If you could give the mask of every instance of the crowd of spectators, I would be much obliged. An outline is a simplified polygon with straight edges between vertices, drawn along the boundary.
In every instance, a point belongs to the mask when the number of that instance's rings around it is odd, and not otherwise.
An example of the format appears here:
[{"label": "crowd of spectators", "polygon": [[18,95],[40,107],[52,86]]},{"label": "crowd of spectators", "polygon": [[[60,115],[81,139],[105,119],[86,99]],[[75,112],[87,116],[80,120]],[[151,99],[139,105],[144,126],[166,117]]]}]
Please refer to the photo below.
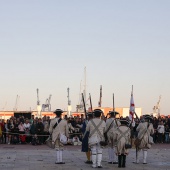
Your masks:
[{"label": "crowd of spectators", "polygon": [[[0,143],[11,144],[16,144],[23,143],[21,144],[31,143],[34,145],[39,145],[44,144],[47,139],[49,136],[50,117],[45,116],[41,119],[42,118],[34,118],[33,114],[31,118],[32,119],[24,118],[24,116],[19,116],[18,118],[14,117],[12,117],[6,121],[2,120],[0,120]],[[153,120],[153,126],[155,130],[155,132],[153,136],[154,143],[170,143],[170,118],[166,117],[160,117],[158,118],[154,117]],[[80,115],[82,116],[70,117],[65,116],[64,119],[66,119],[68,123],[68,127],[70,136],[69,139],[72,143],[74,139],[77,139],[79,143],[80,142],[82,141],[82,129],[83,123],[85,120],[84,115]],[[132,136],[137,136],[136,128],[141,120],[142,121],[144,120],[140,116],[140,120],[136,119],[135,120],[135,127],[132,128]],[[120,119],[122,118],[121,116]],[[107,119],[106,117],[105,120]]]},{"label": "crowd of spectators", "polygon": [[1,143],[10,144],[16,144],[21,143],[23,144],[35,142],[34,144],[38,144],[40,145],[44,143],[48,137],[49,133],[48,131],[49,129],[50,118],[45,116],[46,117],[40,118],[34,118],[34,115],[32,115],[31,119],[25,118],[23,117],[25,116],[20,116],[17,118],[12,116],[11,118],[6,121],[2,120],[0,120],[0,137]]},{"label": "crowd of spectators", "polygon": [[[13,116],[5,121],[2,118],[0,121],[0,143],[9,144],[24,144],[31,143],[34,145],[39,145],[44,144],[47,139],[49,136],[50,117],[45,116],[41,119],[42,118],[34,118],[34,115],[32,115],[31,119],[25,118],[24,116],[20,116],[17,118]],[[82,137],[81,132],[82,125],[84,120],[83,114],[82,116],[72,117],[67,118],[67,115],[63,118],[66,119],[68,123],[68,127],[71,141],[74,137],[81,141]]]},{"label": "crowd of spectators", "polygon": [[170,118],[167,117],[163,118],[159,117],[158,119],[156,118],[153,119],[153,124],[155,131],[153,140],[154,138],[154,143],[170,143]]}]

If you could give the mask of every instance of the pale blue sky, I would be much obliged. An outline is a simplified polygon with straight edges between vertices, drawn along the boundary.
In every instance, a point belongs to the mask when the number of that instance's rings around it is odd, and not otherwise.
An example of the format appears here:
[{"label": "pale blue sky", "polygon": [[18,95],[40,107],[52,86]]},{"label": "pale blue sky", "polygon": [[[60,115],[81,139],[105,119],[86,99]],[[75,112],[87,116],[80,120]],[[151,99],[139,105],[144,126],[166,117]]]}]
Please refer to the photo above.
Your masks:
[{"label": "pale blue sky", "polygon": [[151,112],[153,107],[157,102],[160,94],[162,95],[161,104],[161,114],[170,114],[169,108],[170,94],[170,81],[169,77],[170,69],[170,1],[168,0],[161,1],[155,0],[129,1],[113,0],[88,0],[84,1],[76,0],[53,0],[49,1],[41,0],[4,0],[0,0],[0,62],[1,60],[0,75],[1,82],[0,89],[0,110],[4,107],[5,102],[7,102],[6,110],[12,110],[15,104],[16,96],[20,95],[19,110],[27,110],[36,108],[36,89],[39,88],[40,101],[42,105],[51,93],[52,95],[51,102],[53,111],[55,108],[67,109],[67,87],[70,87],[70,94],[73,110],[74,111],[79,98],[80,86],[80,81],[83,80],[84,68],[86,65],[87,73],[87,94],[91,92],[93,107],[98,105],[100,85],[103,85],[103,101],[102,106],[112,107],[112,93],[115,93],[115,103],[116,107],[129,107],[130,101],[131,86],[134,85],[134,100],[136,107],[142,107],[143,114]]}]

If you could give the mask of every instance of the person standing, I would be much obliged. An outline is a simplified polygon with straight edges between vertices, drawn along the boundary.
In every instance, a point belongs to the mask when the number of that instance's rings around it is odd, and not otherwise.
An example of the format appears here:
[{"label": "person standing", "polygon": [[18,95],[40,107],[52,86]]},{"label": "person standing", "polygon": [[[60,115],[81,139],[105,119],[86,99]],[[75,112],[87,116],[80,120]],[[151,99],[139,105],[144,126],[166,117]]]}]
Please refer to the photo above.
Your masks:
[{"label": "person standing", "polygon": [[117,161],[117,156],[115,154],[115,144],[113,139],[112,141],[113,134],[121,124],[120,125],[120,121],[116,120],[116,115],[120,113],[113,111],[111,111],[110,113],[109,111],[110,119],[109,117],[106,121],[106,132],[104,133],[107,133],[108,143],[108,163],[111,164],[115,164],[119,163]]},{"label": "person standing", "polygon": [[43,120],[44,129],[43,136],[44,134],[43,139],[43,143],[46,143],[44,142],[48,139],[49,133],[49,122],[48,122],[46,117],[44,117]]},{"label": "person standing", "polygon": [[89,145],[91,149],[92,155],[92,167],[94,168],[99,167],[97,168],[102,168],[101,162],[102,160],[102,151],[103,151],[102,147],[100,143],[102,141],[104,141],[104,133],[106,128],[106,124],[105,121],[100,119],[102,112],[103,114],[102,110],[98,109],[95,109],[93,113],[94,113],[94,118],[89,121],[86,128],[86,131],[89,132]]},{"label": "person standing", "polygon": [[139,123],[139,124],[136,130],[137,130],[138,134],[137,139],[140,141],[137,146],[138,150],[136,157],[136,161],[133,163],[139,163],[139,151],[142,150],[143,150],[143,164],[147,164],[147,160],[146,162],[147,156],[147,152],[149,148],[150,150],[152,142],[151,143],[151,140],[149,140],[153,137],[149,136],[154,134],[154,131],[153,124],[151,123],[153,119],[152,118],[150,115],[144,115],[143,118],[144,118],[144,122]]},{"label": "person standing", "polygon": [[44,130],[44,126],[42,122],[42,119],[40,118],[39,117],[38,122],[36,125],[36,133],[38,137],[39,143],[40,145],[43,144],[43,136]]},{"label": "person standing", "polygon": [[82,144],[82,152],[86,152],[87,161],[85,161],[85,163],[89,164],[93,163],[92,162],[90,158],[91,156],[91,152],[88,144],[89,132],[86,131],[86,128],[88,123],[93,117],[93,116],[92,112],[88,112],[87,115],[87,121],[86,119],[83,123],[82,130],[83,135]]},{"label": "person standing", "polygon": [[31,126],[29,122],[29,120],[30,119],[26,118],[24,125],[23,125],[25,130],[26,138],[26,143],[30,143],[31,142],[30,135],[30,130]]},{"label": "person standing", "polygon": [[65,164],[65,162],[63,162],[63,150],[64,146],[60,141],[60,134],[62,134],[66,136],[68,138],[69,136],[68,131],[68,127],[67,122],[66,120],[61,118],[61,116],[63,112],[61,109],[57,109],[53,112],[56,114],[56,118],[55,118],[51,120],[49,129],[49,133],[52,134],[52,141],[54,142],[56,151],[56,162],[54,163],[59,164]]},{"label": "person standing", "polygon": [[158,134],[158,143],[163,143],[163,139],[165,131],[165,127],[163,121],[161,121],[157,128]]},{"label": "person standing", "polygon": [[118,155],[118,166],[119,168],[124,167],[126,167],[126,156],[128,155],[129,151],[127,147],[127,145],[130,146],[130,139],[131,131],[129,127],[128,128],[129,124],[129,121],[126,119],[122,118],[120,121],[121,125],[119,126],[115,132],[113,137],[117,144],[116,145],[116,155]]}]

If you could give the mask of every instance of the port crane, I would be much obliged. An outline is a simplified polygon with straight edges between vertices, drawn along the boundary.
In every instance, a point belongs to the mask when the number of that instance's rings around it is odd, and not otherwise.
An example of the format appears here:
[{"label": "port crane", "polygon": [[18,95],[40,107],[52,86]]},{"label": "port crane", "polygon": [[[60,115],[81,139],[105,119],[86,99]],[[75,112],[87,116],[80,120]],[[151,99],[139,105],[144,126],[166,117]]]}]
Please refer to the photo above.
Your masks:
[{"label": "port crane", "polygon": [[19,101],[20,97],[21,96],[17,95],[15,105],[13,110],[16,111],[18,110]]},{"label": "port crane", "polygon": [[39,89],[37,87],[37,105],[40,105],[39,94]]},{"label": "port crane", "polygon": [[80,104],[76,105],[76,111],[78,112],[82,112],[83,110],[83,105],[81,93],[82,89],[82,80],[80,83],[80,89],[79,98],[79,102],[78,103]]},{"label": "port crane", "polygon": [[42,108],[40,104],[39,95],[39,89],[37,87],[37,117],[41,117],[40,118],[42,117],[41,112],[41,108]]},{"label": "port crane", "polygon": [[67,88],[67,95],[68,101],[67,114],[69,116],[71,116],[71,110],[72,110],[70,97],[69,92],[70,92],[70,88]]},{"label": "port crane", "polygon": [[159,99],[157,103],[153,108],[153,115],[159,117],[160,115],[160,104],[161,96],[160,94]]},{"label": "port crane", "polygon": [[47,111],[51,111],[51,104],[50,103],[52,95],[50,94],[48,99],[47,97],[45,104],[42,104],[42,111],[46,111],[47,109]]}]

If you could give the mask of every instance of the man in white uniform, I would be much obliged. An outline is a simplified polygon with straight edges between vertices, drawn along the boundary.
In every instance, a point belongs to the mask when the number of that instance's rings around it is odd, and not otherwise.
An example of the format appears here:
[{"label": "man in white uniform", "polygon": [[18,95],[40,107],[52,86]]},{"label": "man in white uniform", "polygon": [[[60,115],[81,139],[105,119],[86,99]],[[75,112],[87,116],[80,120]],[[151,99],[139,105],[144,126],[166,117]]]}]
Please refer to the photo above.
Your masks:
[{"label": "man in white uniform", "polygon": [[86,131],[89,132],[89,145],[91,149],[92,155],[92,167],[94,168],[99,167],[97,168],[102,168],[101,162],[102,160],[102,150],[103,150],[100,144],[101,141],[104,141],[104,133],[106,128],[106,124],[105,121],[100,119],[102,112],[103,114],[102,110],[98,109],[95,109],[94,112],[94,118],[89,121],[86,128]]},{"label": "man in white uniform", "polygon": [[144,115],[143,117],[145,121],[140,123],[139,124],[136,130],[138,133],[137,139],[140,141],[137,145],[138,151],[136,157],[136,161],[133,163],[139,163],[139,151],[142,150],[143,150],[143,164],[147,164],[147,160],[146,162],[147,156],[147,150],[150,149],[153,141],[153,139],[150,135],[154,134],[154,130],[152,122],[152,117],[149,115]]},{"label": "man in white uniform", "polygon": [[105,134],[107,131],[108,143],[108,160],[109,158],[108,163],[111,164],[115,164],[119,163],[117,161],[117,156],[115,154],[115,144],[113,140],[113,135],[114,133],[120,125],[121,125],[119,120],[116,120],[116,115],[120,113],[113,111],[111,111],[110,113],[109,111],[110,118],[106,120],[106,130]]},{"label": "man in white uniform", "polygon": [[49,132],[51,135],[52,133],[52,141],[54,142],[56,151],[56,162],[54,163],[59,164],[65,164],[65,162],[63,162],[63,145],[60,141],[60,134],[61,134],[65,135],[68,139],[69,135],[68,132],[68,128],[67,121],[65,119],[61,119],[61,116],[63,112],[61,109],[57,109],[53,112],[56,114],[56,118],[52,119],[50,123]]}]

